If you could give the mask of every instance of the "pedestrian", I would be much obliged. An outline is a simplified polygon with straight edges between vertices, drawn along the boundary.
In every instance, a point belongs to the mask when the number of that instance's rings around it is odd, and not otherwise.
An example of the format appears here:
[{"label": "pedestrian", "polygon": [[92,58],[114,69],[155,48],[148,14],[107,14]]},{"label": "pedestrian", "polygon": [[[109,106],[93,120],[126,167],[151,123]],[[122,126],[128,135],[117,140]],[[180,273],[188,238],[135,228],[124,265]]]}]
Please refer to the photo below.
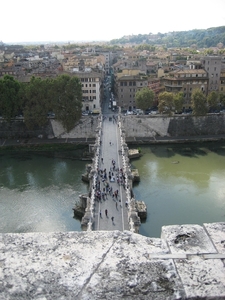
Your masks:
[{"label": "pedestrian", "polygon": [[111,140],[109,143],[111,147]]},{"label": "pedestrian", "polygon": [[108,212],[106,208],[105,210],[105,212],[106,218],[108,216]]},{"label": "pedestrian", "polygon": [[114,217],[113,216],[111,218],[113,224],[114,220]]},{"label": "pedestrian", "polygon": [[103,163],[103,158],[101,158],[101,162]]},{"label": "pedestrian", "polygon": [[100,213],[98,214],[100,214],[100,218],[102,218],[102,214],[100,209]]}]

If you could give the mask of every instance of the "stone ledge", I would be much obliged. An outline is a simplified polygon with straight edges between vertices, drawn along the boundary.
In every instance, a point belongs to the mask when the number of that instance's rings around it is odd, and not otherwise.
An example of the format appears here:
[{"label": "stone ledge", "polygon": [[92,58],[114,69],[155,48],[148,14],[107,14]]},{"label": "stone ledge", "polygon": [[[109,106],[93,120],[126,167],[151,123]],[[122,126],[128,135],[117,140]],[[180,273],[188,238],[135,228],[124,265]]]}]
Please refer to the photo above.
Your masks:
[{"label": "stone ledge", "polygon": [[[1,299],[106,299],[220,299],[225,299],[225,273],[223,260],[225,252],[223,243],[225,223],[214,223],[206,224],[202,227],[198,225],[168,226],[163,227],[162,232],[163,238],[149,238],[127,231],[121,232],[117,231],[48,233],[0,234],[0,271]],[[177,237],[192,232],[192,235],[187,237],[182,244],[176,243]]]}]

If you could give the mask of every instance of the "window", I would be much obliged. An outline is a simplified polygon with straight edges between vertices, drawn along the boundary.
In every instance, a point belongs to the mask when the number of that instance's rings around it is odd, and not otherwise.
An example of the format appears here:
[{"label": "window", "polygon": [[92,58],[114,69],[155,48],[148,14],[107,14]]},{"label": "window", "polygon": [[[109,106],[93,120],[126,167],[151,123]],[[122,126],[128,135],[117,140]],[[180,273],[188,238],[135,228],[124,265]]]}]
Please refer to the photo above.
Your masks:
[{"label": "window", "polygon": [[88,78],[85,78],[85,82],[88,82]]},{"label": "window", "polygon": [[96,96],[93,96],[93,100],[96,100]]},{"label": "window", "polygon": [[96,87],[96,84],[94,82],[93,87]]},{"label": "window", "polygon": [[132,86],[132,82],[129,82],[129,86]]},{"label": "window", "polygon": [[89,84],[89,87],[91,87],[91,84]]},{"label": "window", "polygon": [[96,90],[92,90],[92,93],[96,93]]},{"label": "window", "polygon": [[120,82],[120,86],[123,86],[123,82]]},{"label": "window", "polygon": [[85,87],[88,87],[88,84],[85,84]]},{"label": "window", "polygon": [[123,89],[121,87],[121,92],[123,92]]},{"label": "window", "polygon": [[124,82],[124,86],[127,86],[127,82]]}]

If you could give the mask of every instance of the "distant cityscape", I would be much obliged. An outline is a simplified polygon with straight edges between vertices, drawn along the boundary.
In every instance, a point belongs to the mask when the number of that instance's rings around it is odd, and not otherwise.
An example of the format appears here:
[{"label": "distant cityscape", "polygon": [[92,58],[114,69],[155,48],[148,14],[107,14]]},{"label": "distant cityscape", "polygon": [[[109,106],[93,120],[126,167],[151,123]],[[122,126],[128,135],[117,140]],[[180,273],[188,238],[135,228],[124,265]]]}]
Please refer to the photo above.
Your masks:
[{"label": "distant cityscape", "polygon": [[[26,43],[19,45],[6,45],[0,41],[0,79],[9,74],[21,82],[29,82],[32,76],[44,78],[55,77],[62,74],[79,77],[82,84],[83,103],[82,111],[100,110],[104,96],[104,88],[108,88],[113,94],[115,105],[130,111],[136,109],[135,93],[146,86],[155,92],[155,105],[157,105],[159,93],[166,91],[174,93],[182,92],[184,99],[183,109],[191,109],[191,95],[193,90],[198,88],[206,95],[213,91],[225,94],[225,52],[224,43],[220,41],[214,46],[205,48],[197,47],[198,41],[193,42],[190,47],[171,47],[158,43],[160,33],[156,35],[148,34],[150,38],[148,44],[141,35],[124,37],[115,44],[115,40],[108,42],[77,43],[73,42],[48,42]],[[219,31],[225,28],[217,27],[210,31]],[[140,42],[133,43],[136,38]],[[162,40],[166,35],[161,35]],[[108,75],[110,79],[106,81]]]}]

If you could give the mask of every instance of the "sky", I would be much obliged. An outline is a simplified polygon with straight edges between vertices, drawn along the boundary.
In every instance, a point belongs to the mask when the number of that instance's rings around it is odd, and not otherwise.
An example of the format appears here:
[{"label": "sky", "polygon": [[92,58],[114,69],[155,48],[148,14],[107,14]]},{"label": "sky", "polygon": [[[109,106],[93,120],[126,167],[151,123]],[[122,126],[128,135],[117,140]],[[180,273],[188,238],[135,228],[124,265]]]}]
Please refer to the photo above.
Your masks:
[{"label": "sky", "polygon": [[112,39],[120,38],[125,35],[156,33],[160,32],[163,33],[175,31],[184,31],[194,29],[205,29],[225,25],[225,0],[190,0],[186,1],[176,0],[141,0],[137,1],[125,0],[114,0],[110,1],[100,0],[66,0],[62,1],[52,0],[41,0],[37,1],[25,0],[12,0],[10,1],[2,1],[0,7],[1,11],[0,18],[0,40],[4,43],[34,42],[79,41],[108,41]]}]

